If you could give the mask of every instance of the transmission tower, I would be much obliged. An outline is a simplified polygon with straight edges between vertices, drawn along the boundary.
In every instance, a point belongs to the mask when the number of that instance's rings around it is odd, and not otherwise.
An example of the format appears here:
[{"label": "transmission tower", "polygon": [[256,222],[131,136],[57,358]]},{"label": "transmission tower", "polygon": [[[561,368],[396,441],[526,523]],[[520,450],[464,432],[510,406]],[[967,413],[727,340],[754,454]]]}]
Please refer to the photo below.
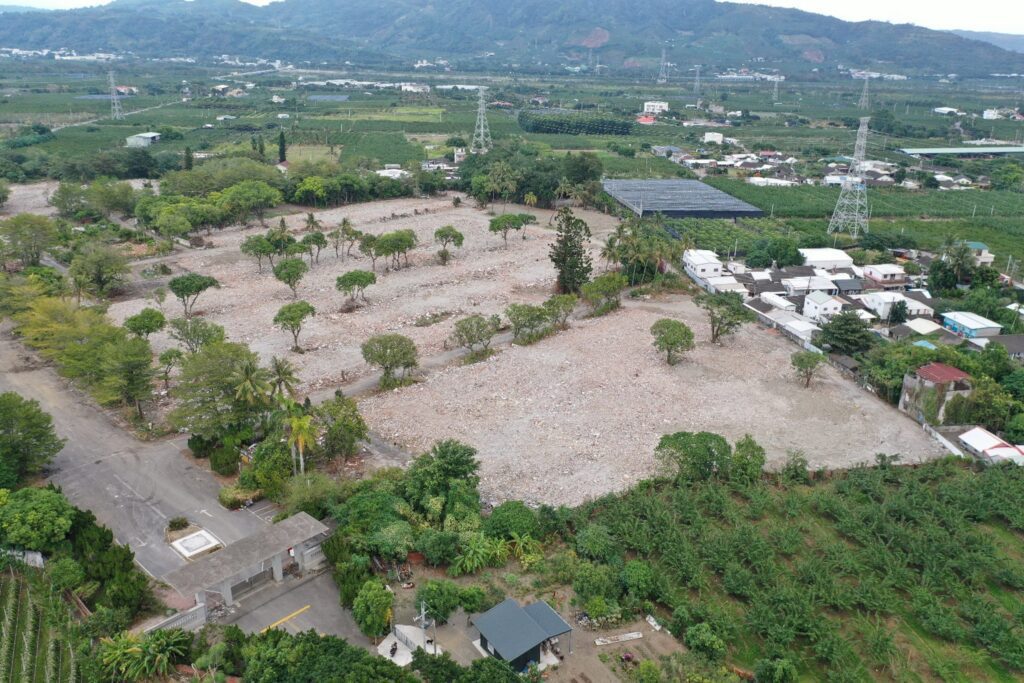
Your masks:
[{"label": "transmission tower", "polygon": [[116,84],[115,74],[112,70],[108,72],[108,81],[110,90],[111,108],[111,118],[114,120],[123,120],[125,117],[121,104]]},{"label": "transmission tower", "polygon": [[780,90],[779,81],[775,79],[774,83],[773,94],[773,103],[778,103],[780,99]]},{"label": "transmission tower", "polygon": [[870,107],[869,88],[869,78],[865,76],[863,90],[858,105],[858,109],[867,111]]},{"label": "transmission tower", "polygon": [[493,145],[487,117],[485,96],[486,90],[485,86],[478,89],[478,108],[476,124],[471,147],[471,153],[478,154],[486,154]]},{"label": "transmission tower", "polygon": [[662,49],[660,67],[657,83],[662,84],[667,83],[668,77],[668,63],[666,57],[666,50],[664,46]]},{"label": "transmission tower", "polygon": [[701,93],[701,66],[696,64],[695,71],[695,75],[694,92],[695,96],[700,97]]},{"label": "transmission tower", "polygon": [[854,240],[862,233],[867,234],[869,230],[869,212],[866,186],[861,172],[866,153],[869,117],[861,117],[855,147],[854,158],[847,175],[842,185],[840,196],[828,228],[828,233],[848,232]]}]

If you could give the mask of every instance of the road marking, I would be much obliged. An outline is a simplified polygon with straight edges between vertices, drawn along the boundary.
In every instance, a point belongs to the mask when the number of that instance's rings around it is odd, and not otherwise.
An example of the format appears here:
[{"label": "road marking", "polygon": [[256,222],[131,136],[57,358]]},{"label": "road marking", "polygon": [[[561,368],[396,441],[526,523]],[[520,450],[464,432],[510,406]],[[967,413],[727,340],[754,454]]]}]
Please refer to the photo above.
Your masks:
[{"label": "road marking", "polygon": [[262,633],[275,628],[303,613],[311,608],[310,604],[305,606],[269,625],[259,632]]},{"label": "road marking", "polygon": [[200,513],[205,515],[211,518],[215,517],[205,509],[203,509],[199,511]]}]

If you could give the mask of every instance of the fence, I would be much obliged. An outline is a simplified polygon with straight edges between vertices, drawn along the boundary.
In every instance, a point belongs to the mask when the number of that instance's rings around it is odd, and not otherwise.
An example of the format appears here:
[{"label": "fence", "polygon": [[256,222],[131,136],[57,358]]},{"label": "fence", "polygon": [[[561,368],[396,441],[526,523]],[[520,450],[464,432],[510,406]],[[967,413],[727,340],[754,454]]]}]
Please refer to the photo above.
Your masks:
[{"label": "fence", "polygon": [[180,628],[187,630],[197,630],[207,623],[207,608],[205,603],[201,603],[190,609],[176,614],[146,629],[146,633],[152,632],[158,630]]},{"label": "fence", "polygon": [[318,568],[322,564],[326,562],[326,558],[320,545],[316,545],[306,550],[304,554],[304,566],[307,571]]}]

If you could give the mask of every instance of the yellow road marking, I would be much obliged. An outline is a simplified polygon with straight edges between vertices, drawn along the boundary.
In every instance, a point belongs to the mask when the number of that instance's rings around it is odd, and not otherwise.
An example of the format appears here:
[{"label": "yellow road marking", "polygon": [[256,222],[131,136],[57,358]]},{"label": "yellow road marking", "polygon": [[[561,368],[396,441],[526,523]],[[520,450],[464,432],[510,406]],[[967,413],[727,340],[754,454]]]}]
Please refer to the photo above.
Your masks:
[{"label": "yellow road marking", "polygon": [[307,605],[269,625],[259,632],[262,633],[275,628],[310,609],[311,605]]}]

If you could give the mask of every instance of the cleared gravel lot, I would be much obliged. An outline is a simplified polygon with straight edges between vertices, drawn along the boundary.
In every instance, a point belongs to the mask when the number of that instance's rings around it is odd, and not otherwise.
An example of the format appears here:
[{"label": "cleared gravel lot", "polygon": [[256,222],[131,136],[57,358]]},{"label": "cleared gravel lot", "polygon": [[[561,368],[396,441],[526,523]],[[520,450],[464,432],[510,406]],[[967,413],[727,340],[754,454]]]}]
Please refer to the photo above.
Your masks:
[{"label": "cleared gravel lot", "polygon": [[[807,390],[793,376],[788,359],[796,347],[778,335],[750,324],[722,346],[711,345],[704,315],[686,296],[668,302],[639,304],[601,319],[576,322],[572,329],[528,347],[512,347],[483,363],[447,368],[416,385],[363,400],[363,413],[380,434],[412,449],[423,449],[436,439],[456,437],[479,448],[485,498],[497,501],[520,497],[536,502],[573,504],[628,486],[656,471],[653,450],[661,435],[677,431],[712,431],[734,441],[749,433],[767,449],[770,466],[783,462],[789,450],[802,450],[813,467],[840,468],[871,460],[877,452],[904,454],[904,462],[942,456],[942,451],[915,423],[828,368]],[[699,344],[679,365],[670,368],[652,346],[649,328],[660,317],[677,317],[693,327]]]}]

